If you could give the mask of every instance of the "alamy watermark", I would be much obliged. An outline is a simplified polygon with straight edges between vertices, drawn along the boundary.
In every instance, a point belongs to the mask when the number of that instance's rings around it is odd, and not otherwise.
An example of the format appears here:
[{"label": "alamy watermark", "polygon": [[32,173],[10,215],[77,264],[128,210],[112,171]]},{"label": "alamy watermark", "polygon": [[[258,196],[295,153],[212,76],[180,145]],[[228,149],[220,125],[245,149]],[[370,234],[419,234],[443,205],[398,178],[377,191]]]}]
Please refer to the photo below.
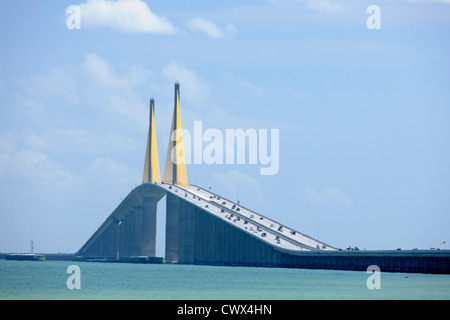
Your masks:
[{"label": "alamy watermark", "polygon": [[377,289],[381,289],[381,274],[379,266],[375,265],[370,265],[367,269],[367,273],[371,274],[368,278],[366,282],[366,285],[369,290]]},{"label": "alamy watermark", "polygon": [[375,5],[371,5],[367,7],[366,13],[371,15],[367,18],[366,23],[367,28],[371,30],[376,29],[381,29],[381,11],[379,6]]},{"label": "alamy watermark", "polygon": [[[66,8],[66,25],[69,30],[77,30],[81,29],[81,10],[80,6],[76,5],[71,5]],[[379,5],[369,5],[366,10],[366,14],[372,14],[367,18],[366,23],[367,28],[371,30],[376,29],[381,29],[381,11]]]},{"label": "alamy watermark", "polygon": [[71,290],[76,289],[81,289],[81,271],[78,265],[71,265],[67,267],[66,273],[71,275],[67,278],[66,284],[67,288]]},{"label": "alamy watermark", "polygon": [[77,5],[70,5],[70,6],[66,8],[66,25],[69,30],[77,29],[77,30],[81,29],[81,10],[79,6]]},{"label": "alamy watermark", "polygon": [[252,128],[246,129],[226,129],[224,134],[220,129],[212,128],[203,131],[202,121],[194,121],[194,128],[193,133],[186,129],[173,130],[170,141],[175,142],[179,134],[178,130],[181,130],[183,145],[179,145],[180,141],[177,141],[177,148],[172,148],[170,152],[172,161],[176,164],[183,161],[183,154],[185,164],[241,164],[260,165],[260,175],[274,175],[278,173],[279,167],[279,129],[257,129]]}]

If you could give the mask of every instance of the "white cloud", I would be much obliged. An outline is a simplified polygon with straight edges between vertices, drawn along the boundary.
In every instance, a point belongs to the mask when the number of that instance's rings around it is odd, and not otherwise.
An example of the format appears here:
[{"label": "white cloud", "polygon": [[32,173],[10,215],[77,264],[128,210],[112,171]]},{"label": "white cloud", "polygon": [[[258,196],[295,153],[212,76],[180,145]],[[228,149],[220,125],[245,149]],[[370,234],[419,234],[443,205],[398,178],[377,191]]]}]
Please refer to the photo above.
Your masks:
[{"label": "white cloud", "polygon": [[151,72],[145,68],[136,66],[124,68],[120,74],[117,70],[115,66],[109,63],[95,53],[89,53],[86,57],[83,63],[83,74],[86,79],[91,85],[84,93],[90,104],[101,108],[118,115],[127,117],[135,122],[143,125],[147,123],[147,109],[146,105],[137,91],[137,87],[145,84],[147,79]]},{"label": "white cloud", "polygon": [[115,67],[109,64],[103,58],[94,53],[87,54],[83,63],[83,69],[86,76],[90,81],[95,83],[103,87],[116,88],[122,87],[127,84],[125,80],[120,78],[117,74]]},{"label": "white cloud", "polygon": [[27,128],[17,132],[3,131],[0,135],[0,179],[4,181],[9,181],[8,184],[13,186],[15,182],[22,187],[26,184],[28,185],[42,187],[54,187],[58,188],[65,187],[81,187],[83,183],[80,176],[69,168],[59,162],[40,149],[44,148],[48,146],[47,141],[37,135],[29,133]]},{"label": "white cloud", "polygon": [[26,77],[14,79],[17,90],[14,95],[17,100],[17,106],[20,108],[14,108],[15,115],[27,118],[27,124],[34,124],[45,127],[52,123],[56,123],[61,122],[60,114],[68,111],[79,105],[80,99],[79,82],[76,75],[76,70],[70,66],[65,69],[55,69],[51,70],[46,74],[34,74]]},{"label": "white cloud", "polygon": [[130,185],[136,182],[136,178],[139,174],[137,169],[133,169],[109,159],[100,157],[94,158],[90,165],[83,171],[78,173],[58,162],[56,154],[52,159],[46,151],[70,154],[80,154],[84,153],[95,154],[102,154],[108,152],[130,152],[144,148],[143,144],[138,143],[127,137],[117,134],[102,135],[89,131],[77,129],[58,129],[48,131],[42,136],[31,133],[14,135],[9,132],[3,132],[0,136],[0,179],[5,181],[10,179],[21,184],[26,183],[33,186],[66,187],[80,188],[94,184],[105,186],[110,184],[121,185]]},{"label": "white cloud", "polygon": [[35,123],[44,124],[46,119],[45,112],[45,104],[37,98],[28,96],[26,93],[16,93],[15,95],[17,99],[17,106],[21,108],[16,108],[15,112],[20,116],[30,118]]},{"label": "white cloud", "polygon": [[55,150],[59,153],[68,154],[96,154],[109,152],[128,153],[143,148],[143,144],[121,134],[117,133],[102,134],[90,130],[71,128],[61,128],[59,129],[51,129],[45,132],[42,136],[32,133],[26,139],[26,144],[31,148],[39,150],[46,149]]},{"label": "white cloud", "polygon": [[214,22],[208,19],[199,18],[195,18],[188,21],[188,26],[191,31],[195,32],[204,33],[208,36],[212,38],[232,37],[237,33],[237,29],[234,25],[230,24],[226,25],[225,30],[220,29]]},{"label": "white cloud", "polygon": [[103,87],[112,88],[130,87],[144,84],[146,76],[151,75],[150,71],[138,66],[128,67],[120,76],[118,73],[115,66],[110,64],[105,60],[95,53],[87,54],[83,63],[83,69],[86,77],[91,81]]},{"label": "white cloud", "polygon": [[[16,79],[17,91],[13,93],[17,100],[14,115],[19,117],[22,126],[10,132],[0,132],[0,180],[19,185],[30,182],[32,186],[66,187],[71,186],[79,189],[86,187],[89,180],[80,165],[92,155],[103,156],[107,153],[132,153],[143,148],[145,154],[145,141],[134,140],[133,134],[141,131],[145,140],[145,130],[148,125],[148,101],[147,90],[140,90],[148,86],[150,71],[140,66],[111,63],[92,52],[79,64],[41,74]],[[114,172],[112,164],[104,161],[110,172]],[[73,159],[82,159],[81,163],[67,157],[68,154],[77,156]],[[126,175],[131,171],[121,170]]]},{"label": "white cloud", "polygon": [[15,150],[15,146],[13,141],[14,139],[14,135],[6,131],[4,131],[0,136],[0,152],[12,152]]},{"label": "white cloud", "polygon": [[46,139],[36,134],[32,133],[26,138],[25,144],[34,149],[41,149],[49,147],[50,145]]},{"label": "white cloud", "polygon": [[77,83],[74,74],[73,70],[61,70],[55,69],[50,71],[47,75],[36,74],[32,75],[27,78],[16,78],[15,81],[21,88],[24,93],[28,96],[32,96],[40,99],[44,98],[53,100],[62,98],[67,103],[77,103],[78,101]]},{"label": "white cloud", "polygon": [[211,93],[209,88],[206,82],[199,77],[194,70],[190,70],[183,65],[175,61],[171,61],[170,63],[163,67],[163,75],[166,79],[170,81],[172,86],[175,81],[179,81],[182,86],[182,94],[185,99],[190,102],[194,104],[198,107],[203,107],[207,101],[210,101]]},{"label": "white cloud", "polygon": [[320,191],[317,191],[312,188],[308,187],[306,190],[307,196],[310,201],[314,203],[330,203],[328,202],[337,203],[346,206],[350,205],[350,202],[346,195],[341,192],[338,188],[334,187],[327,187]]},{"label": "white cloud", "polygon": [[70,171],[69,169],[53,160],[47,155],[45,153],[28,149],[22,149],[11,153],[0,153],[0,172],[3,176],[7,173],[16,179],[20,179],[31,185],[57,187],[78,187],[82,186],[82,181],[79,175]]},{"label": "white cloud", "polygon": [[[31,118],[34,124],[38,124],[43,127],[49,127],[53,125],[59,125],[70,126],[70,120],[81,117],[85,117],[87,111],[90,115],[95,110],[107,111],[102,116],[107,116],[111,114],[122,116],[144,127],[147,122],[147,102],[149,97],[141,98],[140,87],[148,84],[148,80],[152,72],[144,67],[137,65],[130,66],[122,64],[113,65],[95,53],[88,53],[81,64],[74,66],[69,66],[63,69],[53,70],[46,74],[40,74],[14,79],[19,89],[15,94],[19,107],[14,110],[17,114]],[[67,117],[67,113],[71,113],[71,117]]]},{"label": "white cloud", "polygon": [[238,29],[232,24],[228,24],[225,28],[225,32],[228,37],[232,37],[236,35],[238,31]]},{"label": "white cloud", "polygon": [[107,158],[103,158],[99,157],[94,159],[93,161],[85,171],[83,175],[85,180],[90,184],[96,184],[103,187],[107,187],[114,188],[131,185],[139,180],[139,173],[137,169],[131,168],[124,164],[119,163],[113,160]]},{"label": "white cloud", "polygon": [[89,0],[85,3],[80,4],[81,14],[81,27],[107,27],[126,32],[135,33],[153,33],[172,34],[176,32],[176,28],[164,17],[154,14],[149,8],[146,3],[140,0],[120,0],[116,1],[100,0]]},{"label": "white cloud", "polygon": [[[158,85],[157,91],[164,95],[169,91],[170,101],[173,101],[173,86],[175,81],[179,82],[181,87],[182,113],[183,128],[192,129],[193,122],[199,120],[203,121],[205,125],[203,130],[210,128],[219,128],[223,129],[228,128],[232,125],[233,128],[267,128],[270,122],[263,121],[257,117],[245,117],[230,113],[227,108],[217,104],[217,99],[213,96],[216,92],[214,87],[194,70],[176,61],[172,61],[164,66],[162,71],[165,81]],[[247,85],[248,90],[250,86],[253,93],[261,94],[261,89],[242,78],[242,82],[238,84],[240,86],[239,91]],[[159,118],[166,115],[169,123],[172,116],[171,111],[167,112],[160,108]],[[173,103],[171,102],[165,110],[172,110]],[[232,90],[236,91],[235,84]],[[161,112],[166,113],[161,116]],[[161,126],[157,125],[157,130]]]}]

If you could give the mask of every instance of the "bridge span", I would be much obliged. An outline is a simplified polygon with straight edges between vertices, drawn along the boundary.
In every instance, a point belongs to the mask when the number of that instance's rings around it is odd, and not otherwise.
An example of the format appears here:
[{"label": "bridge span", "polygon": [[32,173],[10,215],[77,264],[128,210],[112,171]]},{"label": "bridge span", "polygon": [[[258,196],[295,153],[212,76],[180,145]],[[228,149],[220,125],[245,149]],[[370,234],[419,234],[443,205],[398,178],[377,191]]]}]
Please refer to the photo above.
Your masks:
[{"label": "bridge span", "polygon": [[319,241],[198,186],[182,187],[178,185],[162,183],[158,184],[146,183],[135,188],[120,204],[76,254],[78,258],[100,258],[114,260],[125,258],[154,255],[147,255],[144,249],[156,244],[156,232],[153,239],[141,236],[146,232],[141,221],[146,209],[149,216],[154,216],[156,225],[156,202],[166,195],[166,262],[191,264],[274,267],[321,269],[354,270],[366,271],[368,266],[377,265],[384,272],[450,273],[450,252],[446,250],[429,250],[343,251]]},{"label": "bridge span", "polygon": [[[218,263],[217,259],[221,254],[206,251],[222,248],[232,256],[238,254],[245,246],[244,242],[252,246],[264,248],[286,253],[323,250],[328,251],[334,251],[338,249],[314,239],[265,216],[255,212],[199,186],[191,185],[186,188],[178,185],[165,183],[146,183],[135,188],[112,213],[79,251],[77,255],[97,257],[113,257],[146,255],[150,256],[155,254],[155,247],[148,251],[148,246],[156,246],[156,232],[150,237],[151,230],[146,230],[145,225],[156,229],[156,204],[162,197],[167,196],[166,247],[166,260],[170,262],[188,263],[184,254],[190,252],[191,260],[202,260]],[[244,261],[238,262],[224,254],[220,259],[220,263],[226,264],[230,262],[246,265]],[[141,223],[148,216],[153,223]],[[257,256],[257,252],[247,254]],[[235,242],[241,243],[236,247]],[[179,252],[183,253],[179,258]]]},{"label": "bridge span", "polygon": [[407,272],[450,273],[450,254],[449,250],[421,252],[417,251],[370,251],[348,252],[313,238],[285,225],[199,186],[189,184],[184,157],[179,103],[180,99],[179,83],[175,83],[174,110],[163,180],[161,178],[155,130],[154,98],[150,102],[150,118],[142,184],[132,190],[79,250],[76,254],[77,259],[92,259],[97,258],[119,261],[123,258],[156,257],[157,204],[162,198],[166,199],[165,261],[173,263],[190,264],[279,267],[364,270],[371,265],[378,265],[382,271]]}]

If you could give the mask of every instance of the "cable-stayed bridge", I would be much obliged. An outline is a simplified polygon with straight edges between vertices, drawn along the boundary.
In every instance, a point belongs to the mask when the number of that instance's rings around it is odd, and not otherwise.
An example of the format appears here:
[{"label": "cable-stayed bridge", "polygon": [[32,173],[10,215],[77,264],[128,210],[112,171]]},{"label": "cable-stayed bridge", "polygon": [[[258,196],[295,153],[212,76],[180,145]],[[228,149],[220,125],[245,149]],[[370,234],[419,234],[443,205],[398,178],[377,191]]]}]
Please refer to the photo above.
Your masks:
[{"label": "cable-stayed bridge", "polygon": [[154,99],[150,100],[150,118],[142,184],[130,192],[76,254],[80,259],[99,258],[119,261],[127,257],[156,257],[157,203],[166,196],[165,261],[175,263],[192,264],[256,266],[365,270],[371,265],[377,265],[388,271],[449,273],[450,255],[448,251],[437,252],[375,251],[347,252],[315,239],[252,210],[199,186],[189,185],[184,157],[180,110],[180,85],[175,83],[174,110],[163,180],[161,178],[155,129],[154,108]]}]

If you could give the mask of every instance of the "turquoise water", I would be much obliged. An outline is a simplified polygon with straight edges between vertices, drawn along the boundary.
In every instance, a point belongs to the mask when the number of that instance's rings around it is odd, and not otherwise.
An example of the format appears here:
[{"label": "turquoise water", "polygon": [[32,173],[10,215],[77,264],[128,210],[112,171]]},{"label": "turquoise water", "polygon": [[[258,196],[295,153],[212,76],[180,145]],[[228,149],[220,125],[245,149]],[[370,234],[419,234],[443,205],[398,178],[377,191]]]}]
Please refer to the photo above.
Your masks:
[{"label": "turquoise water", "polygon": [[[365,272],[293,269],[175,265],[77,262],[61,261],[18,261],[0,260],[0,299],[144,299],[185,300],[200,299],[204,300],[215,299],[225,300],[262,299],[266,300],[289,299],[450,299],[450,275],[439,275],[392,273],[380,273],[381,289],[368,290],[366,282],[370,274]],[[66,272],[69,265],[79,265],[81,289],[68,289],[66,283],[70,275]]]}]

